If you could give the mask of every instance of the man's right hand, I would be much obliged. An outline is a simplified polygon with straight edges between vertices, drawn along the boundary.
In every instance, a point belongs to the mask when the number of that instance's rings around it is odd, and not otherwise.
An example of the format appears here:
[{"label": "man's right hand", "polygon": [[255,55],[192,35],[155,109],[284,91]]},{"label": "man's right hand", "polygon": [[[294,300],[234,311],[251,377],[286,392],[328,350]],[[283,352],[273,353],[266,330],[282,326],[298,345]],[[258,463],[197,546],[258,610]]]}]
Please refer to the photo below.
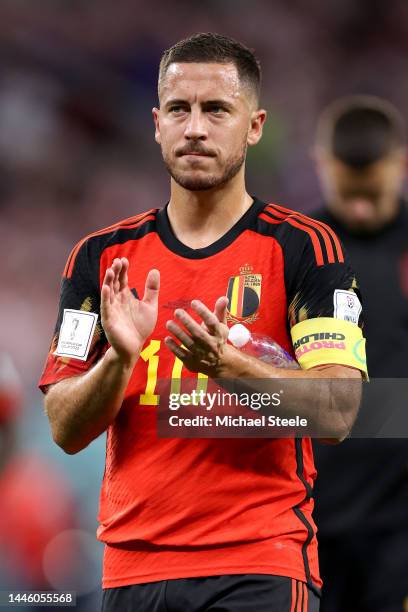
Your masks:
[{"label": "man's right hand", "polygon": [[101,322],[107,338],[114,352],[124,364],[134,364],[147,337],[152,333],[157,321],[160,278],[159,271],[154,269],[149,272],[146,279],[144,296],[142,300],[135,298],[128,287],[128,275],[129,261],[125,258],[116,258],[106,271],[101,291]]}]

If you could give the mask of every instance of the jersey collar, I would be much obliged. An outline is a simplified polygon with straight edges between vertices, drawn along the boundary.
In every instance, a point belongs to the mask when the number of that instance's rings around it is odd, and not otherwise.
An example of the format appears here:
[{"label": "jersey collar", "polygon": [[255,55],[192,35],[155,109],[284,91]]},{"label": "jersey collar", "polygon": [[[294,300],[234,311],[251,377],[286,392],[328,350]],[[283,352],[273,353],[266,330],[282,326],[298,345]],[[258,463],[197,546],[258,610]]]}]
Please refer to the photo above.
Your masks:
[{"label": "jersey collar", "polygon": [[164,244],[169,250],[182,257],[190,259],[201,259],[212,256],[228,247],[242,232],[249,228],[253,227],[259,214],[266,205],[254,196],[252,205],[250,207],[231,229],[226,232],[223,236],[213,243],[203,248],[195,249],[191,248],[183,243],[176,237],[170,224],[167,212],[168,203],[164,208],[160,209],[157,215],[157,231],[159,236]]}]

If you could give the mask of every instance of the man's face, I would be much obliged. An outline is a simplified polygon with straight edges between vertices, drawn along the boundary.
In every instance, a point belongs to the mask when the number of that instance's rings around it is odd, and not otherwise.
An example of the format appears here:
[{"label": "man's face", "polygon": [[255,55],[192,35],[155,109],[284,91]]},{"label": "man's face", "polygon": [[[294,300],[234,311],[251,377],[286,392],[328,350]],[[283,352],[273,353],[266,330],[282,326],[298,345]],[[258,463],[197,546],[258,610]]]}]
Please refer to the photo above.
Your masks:
[{"label": "man's face", "polygon": [[405,175],[406,157],[404,152],[398,151],[362,169],[355,169],[326,153],[317,155],[317,168],[323,194],[329,208],[335,217],[349,230],[358,234],[368,234],[377,232],[395,217],[399,206],[399,200]]},{"label": "man's face", "polygon": [[156,141],[160,144],[165,165],[176,183],[191,191],[207,190],[223,185],[236,175],[243,166],[248,145],[257,144],[262,134],[262,127],[267,112],[257,110],[254,94],[240,82],[235,64],[199,63],[174,63],[169,66],[160,86],[160,109],[153,109],[156,130],[155,135]]}]

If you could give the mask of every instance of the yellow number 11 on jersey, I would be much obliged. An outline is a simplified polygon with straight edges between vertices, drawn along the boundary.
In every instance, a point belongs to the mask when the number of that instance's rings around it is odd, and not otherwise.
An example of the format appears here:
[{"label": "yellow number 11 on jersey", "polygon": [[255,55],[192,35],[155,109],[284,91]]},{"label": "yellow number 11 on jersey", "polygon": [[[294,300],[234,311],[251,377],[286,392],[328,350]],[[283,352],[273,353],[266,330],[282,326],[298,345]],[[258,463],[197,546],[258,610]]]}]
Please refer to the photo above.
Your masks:
[{"label": "yellow number 11 on jersey", "polygon": [[[159,395],[155,394],[158,373],[159,361],[159,357],[158,353],[161,346],[161,340],[151,340],[147,347],[139,354],[141,358],[148,363],[147,374],[147,381],[145,391],[140,397],[139,405],[149,405],[154,406],[159,404]],[[175,357],[171,378],[172,379],[171,388],[171,393],[181,393],[181,383],[183,363],[179,358]],[[198,374],[197,391],[198,392],[207,390],[208,376],[199,372]]]}]

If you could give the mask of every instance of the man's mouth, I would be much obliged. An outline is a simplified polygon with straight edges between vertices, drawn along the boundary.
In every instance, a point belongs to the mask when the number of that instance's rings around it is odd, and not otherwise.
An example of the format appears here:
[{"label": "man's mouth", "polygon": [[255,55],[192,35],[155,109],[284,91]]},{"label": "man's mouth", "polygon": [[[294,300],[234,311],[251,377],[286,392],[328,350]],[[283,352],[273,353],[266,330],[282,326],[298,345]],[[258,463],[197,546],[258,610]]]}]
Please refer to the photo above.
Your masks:
[{"label": "man's mouth", "polygon": [[209,151],[193,150],[182,150],[177,152],[177,156],[180,157],[186,156],[207,157],[215,157],[215,154]]}]

